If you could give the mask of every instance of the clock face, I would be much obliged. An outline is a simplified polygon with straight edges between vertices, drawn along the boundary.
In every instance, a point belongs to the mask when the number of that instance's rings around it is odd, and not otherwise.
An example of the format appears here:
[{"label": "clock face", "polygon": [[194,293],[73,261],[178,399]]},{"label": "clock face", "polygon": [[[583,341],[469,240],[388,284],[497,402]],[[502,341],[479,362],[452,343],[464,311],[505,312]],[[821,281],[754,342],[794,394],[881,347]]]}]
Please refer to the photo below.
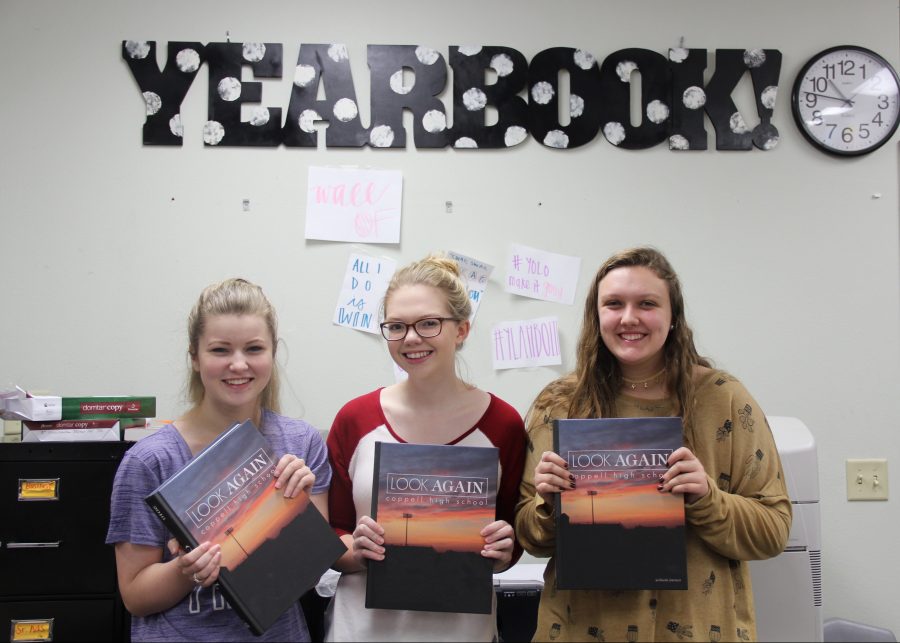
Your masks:
[{"label": "clock face", "polygon": [[888,140],[900,122],[900,85],[896,72],[881,56],[869,50],[854,46],[842,46],[828,49],[816,55],[805,65],[796,79],[792,94],[792,105],[794,117],[799,128],[809,141],[825,151],[842,155],[861,155],[875,150]]}]

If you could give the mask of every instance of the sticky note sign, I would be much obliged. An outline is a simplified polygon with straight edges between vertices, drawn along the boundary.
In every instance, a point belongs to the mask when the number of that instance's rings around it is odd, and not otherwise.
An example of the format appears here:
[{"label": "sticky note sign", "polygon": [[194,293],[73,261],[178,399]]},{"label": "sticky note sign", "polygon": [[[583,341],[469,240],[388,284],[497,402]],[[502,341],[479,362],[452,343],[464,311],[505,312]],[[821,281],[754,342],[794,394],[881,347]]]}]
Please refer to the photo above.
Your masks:
[{"label": "sticky note sign", "polygon": [[452,251],[448,251],[448,255],[456,261],[460,268],[460,271],[467,284],[471,306],[471,312],[469,320],[473,321],[480,305],[491,273],[493,270],[493,266],[479,260]]},{"label": "sticky note sign", "polygon": [[54,619],[14,620],[11,623],[11,641],[27,642],[42,641],[53,641],[53,623]]},{"label": "sticky note sign", "polygon": [[43,500],[59,500],[59,479],[20,479],[18,482],[18,501]]},{"label": "sticky note sign", "polygon": [[385,292],[396,267],[396,261],[383,257],[375,257],[354,252],[349,257],[341,291],[339,295],[333,319],[333,324],[375,334],[380,333],[378,322],[379,309]]},{"label": "sticky note sign", "polygon": [[506,273],[504,288],[506,292],[526,297],[560,303],[573,304],[580,270],[581,258],[553,253],[518,244],[511,244],[507,258]]},{"label": "sticky note sign", "polygon": [[499,322],[492,327],[491,337],[493,356],[494,370],[562,364],[557,317],[544,317],[535,319]]},{"label": "sticky note sign", "polygon": [[402,175],[399,171],[343,168],[309,167],[308,178],[305,239],[371,243],[399,243],[402,207]]}]

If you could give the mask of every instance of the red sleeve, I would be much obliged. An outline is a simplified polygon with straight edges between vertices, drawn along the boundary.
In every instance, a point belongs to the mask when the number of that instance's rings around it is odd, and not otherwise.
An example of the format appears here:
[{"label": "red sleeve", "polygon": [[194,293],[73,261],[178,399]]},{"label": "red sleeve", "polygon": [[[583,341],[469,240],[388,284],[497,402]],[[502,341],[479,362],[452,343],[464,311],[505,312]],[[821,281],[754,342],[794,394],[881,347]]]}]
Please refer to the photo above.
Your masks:
[{"label": "red sleeve", "polygon": [[352,492],[352,484],[349,474],[349,464],[353,449],[347,449],[347,438],[350,433],[344,419],[346,412],[346,406],[339,411],[335,418],[326,440],[332,473],[328,499],[329,522],[338,535],[351,534],[356,524],[356,515]]},{"label": "red sleeve", "polygon": [[[489,436],[493,444],[499,448],[502,476],[498,490],[497,505],[497,518],[506,521],[511,525],[515,525],[515,507],[519,498],[519,487],[524,469],[526,440],[526,434],[523,421],[519,414],[511,405],[496,398],[498,402],[497,416]],[[511,565],[516,563],[521,556],[523,549],[516,538]]]},{"label": "red sleeve", "polygon": [[345,403],[336,415],[326,441],[332,473],[328,502],[329,508],[329,522],[338,535],[351,534],[356,526],[357,518],[353,494],[353,483],[350,471],[350,464],[361,440],[382,422],[380,411],[380,388]]}]

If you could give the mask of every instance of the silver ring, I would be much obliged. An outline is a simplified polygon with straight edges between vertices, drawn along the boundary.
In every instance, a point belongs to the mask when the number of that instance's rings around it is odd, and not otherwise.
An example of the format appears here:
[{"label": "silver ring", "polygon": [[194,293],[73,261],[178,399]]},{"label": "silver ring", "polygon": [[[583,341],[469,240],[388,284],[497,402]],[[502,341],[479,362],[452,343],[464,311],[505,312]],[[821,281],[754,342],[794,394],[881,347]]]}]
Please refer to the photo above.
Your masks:
[{"label": "silver ring", "polygon": [[199,578],[198,577],[196,573],[195,572],[192,576],[194,583],[198,585],[202,585],[203,581]]}]

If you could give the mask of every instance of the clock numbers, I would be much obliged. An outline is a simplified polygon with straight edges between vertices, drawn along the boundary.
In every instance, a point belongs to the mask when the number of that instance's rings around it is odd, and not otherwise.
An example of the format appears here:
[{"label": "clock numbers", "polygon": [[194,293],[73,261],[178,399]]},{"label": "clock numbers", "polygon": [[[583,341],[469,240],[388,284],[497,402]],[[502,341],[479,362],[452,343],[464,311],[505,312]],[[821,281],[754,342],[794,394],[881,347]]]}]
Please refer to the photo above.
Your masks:
[{"label": "clock numbers", "polygon": [[883,145],[895,131],[900,121],[900,87],[896,73],[887,61],[872,51],[857,46],[840,46],[823,51],[809,60],[796,79],[792,96],[792,107],[799,129],[810,142],[824,151],[842,155],[856,155],[868,153]]}]

